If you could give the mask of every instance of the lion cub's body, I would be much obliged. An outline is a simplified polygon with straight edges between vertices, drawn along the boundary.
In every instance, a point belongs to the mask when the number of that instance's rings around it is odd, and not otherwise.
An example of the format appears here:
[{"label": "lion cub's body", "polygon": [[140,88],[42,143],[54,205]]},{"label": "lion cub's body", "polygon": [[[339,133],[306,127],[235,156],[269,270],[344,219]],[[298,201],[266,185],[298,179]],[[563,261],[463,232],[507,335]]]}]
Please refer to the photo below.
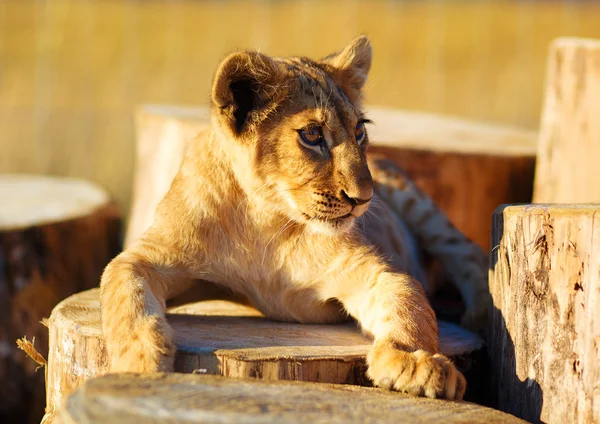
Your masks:
[{"label": "lion cub's body", "polygon": [[449,360],[438,354],[436,319],[416,278],[425,279],[417,250],[423,249],[440,261],[447,276],[459,286],[468,309],[463,322],[474,327],[485,312],[486,289],[484,255],[447,221],[443,213],[392,164],[384,160],[366,160],[367,138],[361,123],[360,92],[370,65],[370,44],[361,37],[343,51],[318,63],[302,58],[272,59],[260,54],[239,53],[227,59],[217,74],[213,95],[213,126],[190,146],[170,190],[157,209],[155,221],[141,239],[112,261],[102,277],[102,319],[112,371],[172,371],[174,347],[170,328],[164,314],[166,302],[195,288],[207,295],[216,287],[224,289],[241,301],[247,301],[272,319],[316,323],[337,322],[351,316],[375,339],[369,358],[369,376],[380,386],[431,397],[461,398],[466,384]]}]

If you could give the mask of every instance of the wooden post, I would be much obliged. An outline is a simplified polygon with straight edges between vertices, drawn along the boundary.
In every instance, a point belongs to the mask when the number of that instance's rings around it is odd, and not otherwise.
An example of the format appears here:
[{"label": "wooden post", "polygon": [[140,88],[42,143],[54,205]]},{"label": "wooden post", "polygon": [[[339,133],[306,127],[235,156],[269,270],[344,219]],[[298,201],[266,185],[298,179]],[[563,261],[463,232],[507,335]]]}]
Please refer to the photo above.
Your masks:
[{"label": "wooden post", "polygon": [[37,365],[16,348],[16,339],[25,336],[35,339],[35,346],[43,356],[47,355],[48,331],[39,321],[49,316],[52,309],[59,301],[76,292],[97,286],[104,266],[118,253],[120,246],[120,215],[105,191],[88,182],[72,179],[22,175],[0,175],[0,409],[4,414],[13,409],[20,423],[27,416],[38,422],[43,414],[44,402],[44,371],[35,372]]},{"label": "wooden post", "polygon": [[[175,368],[177,372],[218,374],[234,378],[257,378],[267,380],[295,380],[315,382],[357,384],[369,384],[365,374],[365,356],[372,342],[351,323],[335,325],[306,325],[275,322],[265,319],[256,309],[224,301],[205,301],[169,309],[168,319],[174,330],[177,349]],[[60,404],[62,399],[87,379],[108,372],[108,363],[100,326],[99,290],[95,289],[74,295],[60,303],[53,311],[49,321],[50,337],[50,351],[48,361],[47,410],[51,412]],[[440,350],[452,358],[464,372],[471,366],[471,360],[483,345],[483,341],[477,336],[450,323],[440,322]]]},{"label": "wooden post", "polygon": [[131,211],[125,241],[126,246],[144,232],[151,224],[156,207],[162,198],[167,192],[178,170],[183,157],[186,143],[193,139],[201,131],[209,126],[208,110],[176,107],[147,105],[138,109],[136,116],[136,165],[133,186]]},{"label": "wooden post", "polygon": [[379,389],[342,385],[289,382],[237,381],[221,377],[173,374],[116,374],[92,379],[68,398],[55,417],[54,424],[91,424],[113,422],[133,422],[182,424],[192,422],[215,423],[325,423],[338,424],[375,422],[442,423],[446,424],[469,423],[477,424],[498,423],[515,424],[524,422],[514,417],[495,410],[466,402],[453,402],[412,397]]},{"label": "wooden post", "polygon": [[498,209],[493,216],[493,245],[490,278],[490,289],[493,300],[489,330],[488,353],[491,359],[492,387],[499,409],[533,422],[564,423],[596,423],[600,421],[600,205],[540,205],[506,206]]},{"label": "wooden post", "polygon": [[[495,208],[504,203],[531,202],[537,137],[535,133],[512,128],[487,125],[448,117],[379,108],[367,108],[367,116],[376,123],[369,127],[370,153],[383,154],[397,163],[436,201],[460,230],[487,250],[491,229],[489,217]],[[165,106],[144,106],[137,112],[137,144],[138,156],[131,215],[126,240],[126,246],[137,238],[151,222],[157,204],[167,191],[180,163],[184,146],[209,125],[207,109]]]},{"label": "wooden post", "polygon": [[600,203],[600,185],[598,181],[598,169],[600,159],[600,40],[592,40],[561,38],[552,43],[549,54],[544,108],[542,118],[535,182],[534,202],[555,203],[580,203],[593,202]]}]

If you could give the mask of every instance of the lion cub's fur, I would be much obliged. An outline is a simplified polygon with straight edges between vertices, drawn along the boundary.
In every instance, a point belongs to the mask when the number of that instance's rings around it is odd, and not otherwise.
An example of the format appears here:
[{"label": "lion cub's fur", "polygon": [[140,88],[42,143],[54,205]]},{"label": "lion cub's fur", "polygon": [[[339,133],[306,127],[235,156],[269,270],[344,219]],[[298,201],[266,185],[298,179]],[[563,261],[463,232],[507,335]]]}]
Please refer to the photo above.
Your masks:
[{"label": "lion cub's fur", "polygon": [[[390,162],[366,159],[368,136],[361,137],[359,122],[365,118],[360,108],[361,93],[372,61],[369,39],[360,36],[340,52],[319,61],[302,58],[272,58],[256,52],[238,52],[227,57],[216,73],[212,95],[212,128],[191,144],[172,187],[157,209],[155,221],[143,237],[110,263],[101,280],[102,323],[112,371],[172,371],[175,351],[172,332],[165,318],[166,302],[193,287],[207,293],[220,286],[241,301],[249,302],[272,319],[314,323],[331,323],[354,317],[365,332],[373,336],[374,344],[368,358],[368,375],[379,386],[423,396],[461,399],[465,389],[464,379],[449,360],[438,352],[437,320],[416,277],[426,280],[417,251],[422,248],[441,262],[447,276],[460,288],[468,308],[463,322],[473,328],[485,314],[487,289],[484,254],[450,224],[443,213]],[[298,134],[312,124],[323,135],[318,145],[309,145]]]}]

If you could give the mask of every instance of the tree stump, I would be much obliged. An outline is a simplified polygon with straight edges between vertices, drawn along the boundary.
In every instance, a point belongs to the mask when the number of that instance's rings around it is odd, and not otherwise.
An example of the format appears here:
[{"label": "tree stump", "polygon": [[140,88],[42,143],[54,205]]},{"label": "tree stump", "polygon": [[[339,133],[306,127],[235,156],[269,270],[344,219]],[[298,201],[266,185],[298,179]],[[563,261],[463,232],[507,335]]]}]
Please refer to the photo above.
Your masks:
[{"label": "tree stump", "polygon": [[457,423],[523,423],[523,421],[502,412],[465,402],[453,402],[413,397],[380,389],[341,385],[292,382],[236,381],[216,376],[206,376],[167,374],[115,374],[92,379],[69,397],[55,418],[54,424],[128,423],[132,422],[159,423],[169,422],[174,424],[194,422],[211,423],[326,423],[337,424],[377,422],[438,423],[450,424]]},{"label": "tree stump", "polygon": [[495,212],[493,219],[493,235],[492,268],[490,274],[490,289],[493,300],[489,329],[488,352],[491,358],[492,388],[497,407],[529,421],[555,423],[600,423],[600,205],[539,205],[504,206]]},{"label": "tree stump", "polygon": [[38,422],[43,414],[44,400],[44,372],[36,372],[36,364],[18,350],[15,341],[22,336],[35,337],[35,345],[42,355],[47,355],[48,332],[39,321],[47,317],[58,302],[71,294],[98,285],[103,268],[119,251],[120,215],[106,192],[94,185],[81,180],[24,175],[0,175],[0,417],[18,416],[18,422],[28,422],[24,417],[30,417],[29,422]]},{"label": "tree stump", "polygon": [[125,246],[129,245],[151,225],[155,209],[169,189],[182,161],[186,143],[194,138],[201,131],[209,126],[208,109],[199,109],[165,106],[146,105],[139,108],[136,114],[136,165],[133,186],[131,210],[125,241]]},{"label": "tree stump", "polygon": [[[371,341],[361,333],[353,323],[334,325],[307,325],[275,322],[265,319],[256,309],[224,301],[205,301],[169,309],[168,319],[174,330],[177,349],[175,368],[177,372],[216,374],[237,378],[257,378],[267,380],[295,380],[332,383],[369,384],[365,374],[365,357]],[[49,320],[50,338],[47,385],[47,410],[54,411],[65,396],[87,379],[105,373],[108,369],[107,356],[101,334],[100,317],[99,290],[93,289],[70,297],[56,306]],[[449,356],[464,370],[468,370],[483,345],[483,341],[477,336],[453,324],[440,322],[440,350]]]},{"label": "tree stump", "polygon": [[[537,137],[533,132],[426,114],[368,107],[367,114],[375,123],[369,130],[371,154],[383,154],[398,163],[441,207],[460,230],[487,250],[491,229],[489,217],[495,208],[504,203],[531,202]],[[145,106],[137,112],[137,146],[138,156],[130,222],[127,230],[126,245],[130,244],[150,225],[157,204],[167,191],[180,163],[186,143],[209,125],[207,110],[202,108],[186,108],[166,106]]]},{"label": "tree stump", "polygon": [[597,169],[600,162],[600,68],[600,40],[590,40],[565,38],[556,40],[550,47],[546,84],[545,104],[542,116],[539,149],[535,180],[534,202],[557,203],[600,203],[600,186],[597,182]]}]

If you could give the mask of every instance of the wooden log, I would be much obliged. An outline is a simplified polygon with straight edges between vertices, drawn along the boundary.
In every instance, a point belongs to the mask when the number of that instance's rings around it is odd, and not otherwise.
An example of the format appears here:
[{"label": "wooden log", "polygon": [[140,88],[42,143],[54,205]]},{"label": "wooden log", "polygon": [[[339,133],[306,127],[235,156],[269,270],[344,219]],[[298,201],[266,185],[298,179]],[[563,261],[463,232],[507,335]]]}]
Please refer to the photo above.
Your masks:
[{"label": "wooden log", "polygon": [[[379,108],[368,108],[367,114],[375,123],[369,130],[372,154],[384,154],[399,164],[446,212],[457,227],[487,250],[491,228],[489,217],[497,206],[504,203],[531,201],[537,138],[535,133],[512,128],[486,125],[454,118]],[[131,218],[127,232],[126,246],[136,239],[151,223],[155,207],[166,192],[181,160],[185,143],[209,126],[207,109],[164,106],[144,106],[137,113],[137,147],[138,155]]]},{"label": "wooden log", "polygon": [[193,139],[198,133],[209,126],[208,110],[204,108],[197,109],[167,106],[146,105],[139,108],[136,114],[136,162],[133,186],[131,209],[125,241],[126,246],[144,232],[152,222],[154,211],[162,198],[167,192],[178,170],[183,157],[186,142]]},{"label": "wooden log", "polygon": [[549,54],[545,94],[545,102],[542,116],[537,168],[536,167],[534,203],[600,203],[600,184],[597,184],[597,169],[600,162],[600,64],[600,40],[561,38],[552,43]]},{"label": "wooden log", "polygon": [[369,422],[448,423],[524,423],[518,419],[505,413],[466,402],[453,402],[413,397],[380,389],[343,385],[292,382],[236,381],[216,376],[206,376],[167,374],[115,374],[92,379],[68,398],[56,416],[54,424],[128,423],[133,422],[156,423],[168,422],[173,424],[195,422],[224,424],[229,423],[364,423]]},{"label": "wooden log", "polygon": [[47,355],[48,331],[39,321],[49,316],[52,309],[59,301],[76,292],[97,286],[104,266],[118,253],[120,246],[120,215],[105,191],[94,185],[80,180],[26,175],[0,175],[0,414],[8,420],[11,414],[18,416],[20,422],[39,421],[44,411],[44,372],[36,372],[37,365],[18,350],[15,341],[24,335],[35,338],[35,346],[43,356]]},{"label": "wooden log", "polygon": [[498,408],[529,421],[555,423],[600,423],[600,205],[539,205],[507,206],[498,209],[493,216],[493,248],[490,278],[490,289],[493,300],[488,340],[493,394]]},{"label": "wooden log", "polygon": [[[257,378],[267,380],[295,380],[332,383],[367,384],[364,359],[371,342],[352,323],[336,325],[306,325],[274,322],[266,319],[255,309],[225,301],[205,301],[169,309],[168,319],[174,330],[177,349],[175,370],[179,372],[217,374],[235,378]],[[50,350],[48,362],[47,409],[53,411],[65,396],[87,379],[105,373],[108,369],[107,356],[101,334],[100,319],[99,290],[95,289],[74,295],[57,305],[49,319],[50,337]],[[463,371],[468,369],[484,343],[479,337],[450,323],[440,322],[441,351],[452,358]]]}]

